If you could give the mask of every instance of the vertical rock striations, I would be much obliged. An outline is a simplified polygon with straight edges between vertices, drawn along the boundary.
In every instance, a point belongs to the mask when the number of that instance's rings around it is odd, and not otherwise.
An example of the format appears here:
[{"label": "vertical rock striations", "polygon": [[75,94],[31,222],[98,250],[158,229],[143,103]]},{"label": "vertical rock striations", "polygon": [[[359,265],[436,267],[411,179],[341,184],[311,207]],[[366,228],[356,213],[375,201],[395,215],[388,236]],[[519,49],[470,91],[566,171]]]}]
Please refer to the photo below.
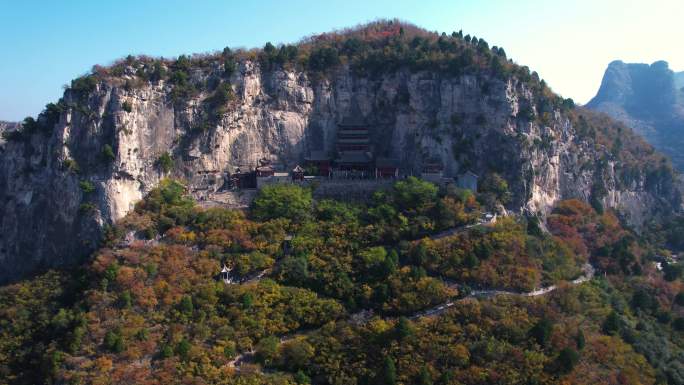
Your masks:
[{"label": "vertical rock striations", "polygon": [[[548,88],[530,87],[530,81],[514,76],[502,77],[488,72],[455,74],[403,68],[372,75],[342,64],[323,74],[285,65],[267,69],[257,59],[241,58],[229,75],[220,59],[188,68],[189,80],[164,77],[141,79],[134,63],[122,67],[121,73],[103,78],[86,77],[71,85],[51,117],[41,115],[37,123],[45,129],[29,131],[1,145],[0,190],[3,194],[0,251],[0,281],[16,278],[34,270],[76,262],[96,246],[105,226],[126,214],[141,197],[167,175],[187,180],[190,191],[200,196],[208,184],[220,185],[225,172],[233,172],[236,167],[250,167],[263,157],[288,167],[298,164],[309,151],[333,152],[338,122],[356,113],[367,121],[376,155],[401,159],[402,173],[419,173],[423,162],[439,157],[449,177],[469,169],[483,176],[494,171],[507,179],[512,194],[509,209],[545,213],[560,199],[577,197],[620,210],[638,227],[644,220],[679,205],[678,193],[673,188],[671,171],[640,162],[654,154],[648,146],[635,145],[639,152],[628,165],[603,137],[595,117],[587,111],[549,104]],[[172,168],[160,167],[159,158],[166,153],[172,157]],[[178,84],[192,84],[195,91],[180,95]],[[154,71],[168,70],[169,62]]]}]

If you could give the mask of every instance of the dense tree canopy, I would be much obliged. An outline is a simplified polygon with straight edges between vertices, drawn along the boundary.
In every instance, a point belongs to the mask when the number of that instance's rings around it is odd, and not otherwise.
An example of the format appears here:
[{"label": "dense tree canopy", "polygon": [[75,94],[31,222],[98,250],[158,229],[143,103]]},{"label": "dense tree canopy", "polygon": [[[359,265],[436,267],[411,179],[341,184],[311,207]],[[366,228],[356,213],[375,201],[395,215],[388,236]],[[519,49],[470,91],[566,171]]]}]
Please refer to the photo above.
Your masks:
[{"label": "dense tree canopy", "polygon": [[[635,237],[610,213],[599,214],[581,201],[562,201],[548,219],[549,232],[529,230],[528,218],[501,218],[494,224],[471,226],[480,215],[477,196],[410,178],[380,192],[366,206],[330,200],[313,201],[310,190],[287,184],[262,189],[248,213],[220,208],[202,209],[187,197],[182,183],[166,179],[136,206],[135,210],[109,230],[105,244],[81,270],[50,273],[0,289],[0,384],[69,383],[345,384],[350,383],[480,384],[485,383],[682,383],[683,288],[680,275],[670,280],[649,261],[650,247],[664,247]],[[539,297],[507,295],[488,298],[468,297],[471,288],[498,288],[524,292],[555,283],[560,289]],[[605,276],[579,286],[563,283],[580,276],[580,265],[590,260]],[[222,263],[231,268],[232,285],[217,278]],[[415,316],[441,306],[442,310],[431,316]]]},{"label": "dense tree canopy", "polygon": [[295,185],[285,184],[277,184],[262,188],[259,192],[258,196],[253,200],[252,214],[256,219],[263,220],[278,218],[285,218],[297,222],[306,220],[311,212],[312,202],[311,190],[303,189]]}]

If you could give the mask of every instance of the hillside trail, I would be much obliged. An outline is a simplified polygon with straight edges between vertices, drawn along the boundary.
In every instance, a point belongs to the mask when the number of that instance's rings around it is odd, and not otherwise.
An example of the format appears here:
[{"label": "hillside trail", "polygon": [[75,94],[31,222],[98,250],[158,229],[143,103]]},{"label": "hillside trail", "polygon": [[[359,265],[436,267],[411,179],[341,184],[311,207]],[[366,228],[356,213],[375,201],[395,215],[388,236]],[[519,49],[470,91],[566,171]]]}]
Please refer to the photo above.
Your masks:
[{"label": "hillside trail", "polygon": [[[519,292],[496,289],[485,289],[473,290],[467,295],[457,299],[453,299],[436,305],[428,309],[418,311],[412,314],[406,315],[406,317],[413,320],[425,317],[434,317],[442,314],[459,303],[474,298],[490,298],[498,296],[504,296],[535,297],[545,295],[558,289],[558,285],[551,285],[528,292]],[[496,219],[495,218],[488,221],[482,221],[472,224],[446,230],[428,237],[435,240],[455,235],[466,230],[474,227],[493,223]],[[589,262],[582,266],[583,275],[569,282],[570,285],[578,285],[591,280],[595,274],[595,269]],[[240,365],[245,362],[252,362],[255,354],[254,350],[239,354],[226,365],[239,370]],[[366,309],[349,315],[346,319],[357,324],[365,322],[371,318],[374,314],[372,310]],[[303,337],[315,330],[312,330],[304,332],[300,331],[280,336],[280,343]],[[266,275],[269,270],[265,270],[256,276],[242,283],[251,283],[256,282]],[[447,287],[458,288],[461,286],[456,283],[447,283]]]},{"label": "hillside trail", "polygon": [[[525,297],[534,297],[544,295],[555,291],[559,285],[551,285],[529,292],[518,292],[495,289],[490,289],[474,290],[467,295],[456,300],[446,302],[435,306],[429,309],[421,311],[407,317],[411,319],[415,319],[423,317],[436,316],[446,311],[458,303],[473,298],[488,298],[505,295]],[[572,285],[577,285],[591,280],[595,274],[595,269],[591,264],[587,263],[582,267],[583,275],[569,282]],[[456,286],[453,284],[450,286]]]},{"label": "hillside trail", "polygon": [[[529,292],[518,292],[494,289],[475,290],[466,296],[458,299],[445,302],[428,309],[416,312],[405,317],[414,320],[419,318],[439,316],[457,304],[472,298],[490,298],[503,295],[526,297],[535,297],[545,295],[558,289],[558,285],[552,285]],[[582,283],[590,281],[595,275],[595,269],[591,264],[587,263],[583,266],[583,275],[568,283],[572,285],[578,285]],[[254,351],[249,351],[238,355],[226,365],[239,370],[239,366],[243,363],[253,361],[255,353]],[[347,319],[357,324],[365,322],[373,316],[373,312],[369,310],[363,310],[359,312],[351,314]],[[304,332],[296,332],[280,336],[280,344],[297,338],[304,337],[315,330]]]}]

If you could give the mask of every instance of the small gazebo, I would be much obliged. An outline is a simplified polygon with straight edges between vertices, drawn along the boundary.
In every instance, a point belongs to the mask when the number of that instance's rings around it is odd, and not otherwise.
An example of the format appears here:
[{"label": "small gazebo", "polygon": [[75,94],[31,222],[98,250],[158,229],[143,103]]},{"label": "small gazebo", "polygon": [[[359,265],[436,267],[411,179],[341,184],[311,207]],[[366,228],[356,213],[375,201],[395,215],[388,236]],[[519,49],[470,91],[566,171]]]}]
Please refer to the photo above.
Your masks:
[{"label": "small gazebo", "polygon": [[220,272],[220,276],[224,283],[232,283],[232,278],[231,280],[230,274],[232,270],[228,268],[224,263]]},{"label": "small gazebo", "polygon": [[292,171],[292,180],[295,181],[303,181],[304,179],[305,170],[299,165],[297,165]]}]

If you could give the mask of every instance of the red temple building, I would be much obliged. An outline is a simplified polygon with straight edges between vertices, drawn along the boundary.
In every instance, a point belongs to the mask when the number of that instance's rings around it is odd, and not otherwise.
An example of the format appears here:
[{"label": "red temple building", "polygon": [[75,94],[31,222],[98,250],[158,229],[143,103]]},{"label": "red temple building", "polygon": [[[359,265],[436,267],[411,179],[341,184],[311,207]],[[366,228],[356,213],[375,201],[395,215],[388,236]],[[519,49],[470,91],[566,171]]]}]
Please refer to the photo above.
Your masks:
[{"label": "red temple building", "polygon": [[325,151],[311,151],[309,156],[305,157],[305,161],[304,165],[306,169],[312,169],[316,170],[314,175],[321,176],[330,176],[332,170],[330,157],[328,157]]},{"label": "red temple building", "polygon": [[236,188],[245,189],[257,188],[257,179],[255,171],[250,171],[244,172],[239,168],[237,168],[234,173],[230,175],[231,185]]},{"label": "red temple building", "polygon": [[256,176],[259,177],[269,177],[274,175],[275,169],[272,165],[270,160],[266,158],[262,158],[264,159],[259,160],[259,165],[256,169]]},{"label": "red temple building", "polygon": [[337,152],[357,151],[366,152],[370,151],[370,142],[368,128],[361,126],[344,126],[340,125],[340,129],[338,130],[337,141]]},{"label": "red temple building", "polygon": [[379,157],[376,161],[375,170],[375,174],[376,178],[398,178],[399,174],[399,163],[400,163],[398,159],[390,158]]},{"label": "red temple building", "polygon": [[440,159],[430,159],[423,164],[422,173],[425,174],[440,174],[440,176],[443,172],[443,165]]},{"label": "red temple building", "polygon": [[372,159],[370,153],[364,152],[346,152],[341,154],[336,161],[336,164],[339,169],[345,171],[354,171],[369,172],[371,168]]},{"label": "red temple building", "polygon": [[349,116],[345,117],[338,125],[336,148],[338,155],[336,162],[337,167],[341,170],[348,171],[359,171],[368,175],[372,174],[372,160],[373,156],[369,133],[369,128],[357,103],[353,103]]},{"label": "red temple building", "polygon": [[263,165],[265,166],[260,166],[256,168],[256,176],[259,177],[266,177],[273,176],[275,171],[273,167],[270,165]]}]

